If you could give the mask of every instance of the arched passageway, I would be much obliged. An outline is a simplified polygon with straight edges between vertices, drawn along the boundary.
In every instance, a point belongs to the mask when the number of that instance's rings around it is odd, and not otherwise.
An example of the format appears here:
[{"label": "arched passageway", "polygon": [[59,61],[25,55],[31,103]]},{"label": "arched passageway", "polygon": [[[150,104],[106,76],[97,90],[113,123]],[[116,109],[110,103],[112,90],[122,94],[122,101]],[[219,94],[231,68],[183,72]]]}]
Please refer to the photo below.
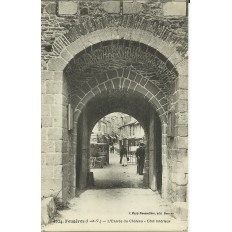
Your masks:
[{"label": "arched passageway", "polygon": [[[96,123],[91,133],[90,140],[90,173],[92,178],[89,182],[90,189],[104,189],[127,188],[145,188],[143,181],[143,173],[138,171],[137,158],[135,153],[141,143],[144,143],[147,139],[144,130],[139,121],[130,115],[120,112],[112,112],[114,113],[107,114]],[[126,149],[127,155],[126,159],[120,155],[123,147]]]},{"label": "arched passageway", "polygon": [[[186,161],[186,112],[186,104],[182,100],[186,93],[180,88],[185,88],[184,81],[186,69],[182,67],[186,64],[177,54],[173,64],[171,59],[165,56],[153,46],[132,40],[116,39],[95,43],[77,52],[75,56],[71,55],[78,49],[75,42],[68,46],[62,53],[62,57],[49,60],[48,65],[48,71],[44,77],[49,79],[46,83],[46,93],[51,94],[55,91],[56,106],[45,106],[51,108],[51,114],[55,114],[54,119],[58,127],[50,129],[48,124],[48,130],[56,132],[56,136],[51,133],[52,140],[62,140],[61,145],[62,152],[59,156],[63,157],[60,166],[53,166],[54,178],[58,172],[55,184],[56,193],[61,189],[63,199],[72,198],[78,190],[87,187],[89,144],[90,130],[101,117],[112,112],[119,111],[129,114],[137,119],[143,126],[147,135],[147,155],[145,165],[144,185],[154,190],[158,190],[164,198],[174,201],[179,198],[182,202],[186,200],[186,188],[181,186],[186,185],[183,177],[185,170],[179,170],[178,165]],[[67,128],[67,104],[70,104],[74,112],[74,128]],[[172,129],[170,133],[170,127],[174,128],[174,124],[169,120],[168,115],[177,112],[176,130]],[[49,149],[49,140],[45,145]],[[64,63],[64,59],[69,61]],[[176,154],[181,151],[181,155]],[[179,190],[180,194],[176,194]]]},{"label": "arched passageway", "polygon": [[82,189],[87,187],[87,176],[89,171],[88,164],[90,151],[89,153],[90,146],[89,142],[91,132],[93,127],[98,120],[107,114],[118,111],[129,114],[138,120],[144,128],[147,140],[146,145],[145,173],[143,182],[145,186],[150,188],[153,190],[157,190],[162,191],[162,156],[161,158],[162,150],[162,139],[161,122],[153,105],[150,103],[138,92],[131,91],[127,89],[110,89],[105,91],[104,91],[91,99],[82,110],[77,122],[77,140],[76,181],[77,188]]}]

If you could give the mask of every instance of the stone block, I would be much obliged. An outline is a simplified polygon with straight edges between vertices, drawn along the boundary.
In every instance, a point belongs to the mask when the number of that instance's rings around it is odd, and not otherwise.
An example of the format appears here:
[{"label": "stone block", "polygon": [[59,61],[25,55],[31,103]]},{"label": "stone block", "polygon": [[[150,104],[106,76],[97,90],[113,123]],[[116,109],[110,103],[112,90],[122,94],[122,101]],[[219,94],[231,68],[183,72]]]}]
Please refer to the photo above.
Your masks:
[{"label": "stone block", "polygon": [[43,165],[41,169],[41,175],[42,179],[51,178],[53,178],[53,166],[51,166]]},{"label": "stone block", "polygon": [[147,83],[145,86],[145,88],[149,91],[154,95],[155,95],[161,91],[155,86],[157,85],[152,84],[154,83],[148,82]]},{"label": "stone block", "polygon": [[62,163],[62,153],[48,153],[45,158],[46,158],[45,164],[48,165],[52,166],[57,165],[61,165]]},{"label": "stone block", "polygon": [[157,99],[154,97],[153,96],[149,102],[153,105],[154,105],[156,109],[160,108],[161,106]]},{"label": "stone block", "polygon": [[49,95],[45,94],[42,96],[43,101],[41,102],[44,104],[53,104],[54,103],[54,99],[53,95]]},{"label": "stone block", "polygon": [[44,224],[48,224],[54,217],[56,212],[56,208],[55,203],[53,197],[48,197],[50,198],[46,198],[42,200],[41,207],[41,223]]},{"label": "stone block", "polygon": [[46,93],[49,94],[62,94],[63,90],[63,85],[62,81],[47,81],[46,84]]},{"label": "stone block", "polygon": [[54,165],[54,178],[57,179],[62,178],[62,167],[64,166],[60,165],[56,165],[55,167]]},{"label": "stone block", "polygon": [[179,136],[185,137],[188,136],[188,126],[177,126],[176,129],[176,135]]},{"label": "stone block", "polygon": [[188,100],[188,90],[178,90],[178,99],[183,100]]},{"label": "stone block", "polygon": [[58,72],[54,72],[54,80],[63,81],[63,72],[61,71],[56,71]]},{"label": "stone block", "polygon": [[[129,85],[130,85],[130,81],[126,79],[125,78],[122,88],[124,88],[128,89]],[[147,92],[146,90],[146,92],[145,95]]]},{"label": "stone block", "polygon": [[43,81],[41,83],[41,94],[45,94],[46,92],[46,83],[47,82]]},{"label": "stone block", "polygon": [[178,219],[186,221],[188,217],[188,207],[187,202],[177,202],[173,203],[173,210],[174,216],[177,220]]},{"label": "stone block", "polygon": [[47,129],[45,128],[41,128],[41,140],[47,140]]},{"label": "stone block", "polygon": [[47,176],[46,178],[42,178],[41,182],[42,192],[42,196],[47,197],[52,196],[50,195],[55,195],[59,193],[62,187],[62,178],[56,179],[52,179],[51,177]]},{"label": "stone block", "polygon": [[62,105],[63,101],[63,95],[61,94],[56,94],[54,97],[55,100],[54,101],[55,105],[56,104]]},{"label": "stone block", "polygon": [[70,52],[66,49],[62,51],[61,56],[65,61],[69,62],[73,57],[73,55],[69,53]]},{"label": "stone block", "polygon": [[58,116],[62,117],[62,106],[60,105],[52,105],[51,108],[51,115],[54,116]]},{"label": "stone block", "polygon": [[[135,89],[135,91],[140,93],[145,96],[147,93],[148,92],[147,89],[146,89],[140,85],[137,85]],[[152,98],[152,100],[153,100],[153,99]]]},{"label": "stone block", "polygon": [[54,142],[52,141],[43,141],[41,145],[41,152],[44,153],[48,153],[56,151],[55,150]]},{"label": "stone block", "polygon": [[58,13],[61,15],[72,15],[76,14],[79,7],[78,3],[74,1],[59,1],[58,4],[59,2],[58,7]]},{"label": "stone block", "polygon": [[[180,162],[184,162],[187,158],[188,153],[187,155],[187,149],[178,149],[175,155],[176,160]],[[186,164],[182,165],[185,166],[185,165]],[[183,172],[186,173],[188,172]]]},{"label": "stone block", "polygon": [[49,140],[62,140],[62,129],[60,128],[49,128],[47,133],[48,139]]},{"label": "stone block", "polygon": [[42,70],[41,75],[42,80],[52,80],[53,78],[54,72],[48,71],[43,71]]},{"label": "stone block", "polygon": [[44,116],[50,116],[51,114],[51,109],[50,105],[42,105],[41,108],[41,115]]},{"label": "stone block", "polygon": [[[140,82],[141,87],[142,86],[146,86],[145,85],[149,80],[147,78],[143,77]],[[131,77],[131,74],[130,75]]]},{"label": "stone block", "polygon": [[177,113],[176,118],[177,125],[187,125],[188,123],[188,113]]},{"label": "stone block", "polygon": [[53,119],[54,127],[57,127],[62,128],[63,126],[63,121],[64,123],[63,118],[60,114],[59,117],[54,117]]},{"label": "stone block", "polygon": [[185,185],[189,184],[188,183],[188,175],[184,173],[173,173],[172,176],[172,182],[173,182],[180,186]]},{"label": "stone block", "polygon": [[177,87],[180,89],[183,89],[188,90],[188,76],[186,75],[179,75],[177,80],[178,80],[177,84],[178,83]]},{"label": "stone block", "polygon": [[177,147],[183,149],[187,149],[188,147],[188,137],[178,137]]},{"label": "stone block", "polygon": [[182,186],[178,186],[177,184],[176,191],[176,201],[181,202],[186,202],[187,194],[187,187],[186,185]]},{"label": "stone block", "polygon": [[45,9],[48,14],[56,14],[56,3],[54,2],[53,4],[52,2],[50,3],[47,5],[46,5]]},{"label": "stone block", "polygon": [[109,13],[113,13],[115,14],[120,13],[120,1],[106,1],[108,2],[104,2],[102,3],[103,7],[104,10]]},{"label": "stone block", "polygon": [[51,71],[63,71],[68,62],[66,61],[62,58],[53,58],[55,59],[50,59],[48,62],[48,70]]},{"label": "stone block", "polygon": [[189,60],[185,59],[183,60],[178,64],[177,65],[177,71],[179,74],[180,75],[188,75],[188,61]]},{"label": "stone block", "polygon": [[188,101],[186,100],[178,100],[177,105],[177,112],[184,113],[186,113],[188,110]]},{"label": "stone block", "polygon": [[172,164],[172,170],[171,168],[172,172],[173,173],[183,173],[183,169],[184,165],[183,162],[175,161],[173,161]]},{"label": "stone block", "polygon": [[[85,48],[80,39],[78,39],[76,40],[67,47],[67,49],[69,52],[70,53],[74,56],[80,52],[85,49]],[[62,71],[61,69],[60,71]]]},{"label": "stone block", "polygon": [[142,11],[143,9],[143,7],[141,3],[135,2],[132,3],[128,2],[124,2],[123,5],[123,14],[136,14]]},{"label": "stone block", "polygon": [[163,4],[163,10],[164,16],[186,16],[186,2],[168,2]]},{"label": "stone block", "polygon": [[52,127],[53,125],[53,119],[50,117],[42,117],[41,121],[42,119],[42,127]]},{"label": "stone block", "polygon": [[174,52],[168,59],[174,66],[179,64],[179,63],[183,61],[183,57],[177,52]]}]

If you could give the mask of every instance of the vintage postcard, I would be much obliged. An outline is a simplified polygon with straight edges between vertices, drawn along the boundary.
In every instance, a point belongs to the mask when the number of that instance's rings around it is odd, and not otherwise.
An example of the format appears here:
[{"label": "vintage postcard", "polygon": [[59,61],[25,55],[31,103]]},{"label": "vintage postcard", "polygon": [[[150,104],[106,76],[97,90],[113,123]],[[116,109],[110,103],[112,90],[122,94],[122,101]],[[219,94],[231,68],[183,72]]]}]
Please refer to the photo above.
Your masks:
[{"label": "vintage postcard", "polygon": [[188,231],[188,11],[189,1],[183,0],[41,0],[41,55],[42,101],[42,156],[41,161],[42,175],[41,206],[42,204],[41,230],[45,232],[56,231],[180,231]]}]

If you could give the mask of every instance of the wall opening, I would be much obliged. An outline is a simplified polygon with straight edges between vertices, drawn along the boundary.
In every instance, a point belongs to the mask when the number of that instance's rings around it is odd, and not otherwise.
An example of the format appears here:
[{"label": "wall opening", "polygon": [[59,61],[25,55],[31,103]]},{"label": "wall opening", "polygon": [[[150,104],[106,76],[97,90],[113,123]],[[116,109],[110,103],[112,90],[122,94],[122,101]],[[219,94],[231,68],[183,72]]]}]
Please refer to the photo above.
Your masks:
[{"label": "wall opening", "polygon": [[[119,91],[110,90],[93,97],[82,110],[77,123],[77,144],[76,167],[76,184],[77,190],[88,188],[88,176],[91,171],[90,156],[91,158],[91,137],[92,131],[97,122],[105,116],[114,112],[120,112],[128,115],[136,119],[140,124],[144,131],[144,141],[146,149],[146,154],[144,168],[144,175],[139,177],[136,174],[137,169],[135,164],[134,173],[135,178],[141,178],[141,182],[136,185],[131,184],[127,180],[125,185],[121,183],[110,184],[110,180],[108,187],[148,187],[155,191],[159,191],[161,194],[162,186],[162,136],[161,123],[158,115],[155,109],[146,99],[136,92],[130,92],[121,90]],[[122,173],[127,179],[126,173],[122,172]]]},{"label": "wall opening", "polygon": [[[90,136],[90,157],[89,162],[90,170],[93,174],[94,180],[94,188],[137,188],[144,187],[143,178],[137,171],[137,159],[135,153],[141,142],[145,142],[145,133],[140,123],[130,115],[119,112],[115,112],[102,117],[95,125]],[[127,157],[123,158],[120,155],[123,145],[127,152]]]}]

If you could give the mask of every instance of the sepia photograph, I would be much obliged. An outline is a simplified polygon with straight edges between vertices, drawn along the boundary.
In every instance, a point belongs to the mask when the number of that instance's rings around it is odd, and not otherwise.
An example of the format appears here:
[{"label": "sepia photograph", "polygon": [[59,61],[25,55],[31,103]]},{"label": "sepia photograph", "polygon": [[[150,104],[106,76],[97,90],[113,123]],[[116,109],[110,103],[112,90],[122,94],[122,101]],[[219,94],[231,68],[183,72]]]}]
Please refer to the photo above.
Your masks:
[{"label": "sepia photograph", "polygon": [[41,228],[42,232],[59,231],[166,231],[175,232],[188,230],[188,26],[189,0],[41,0],[41,162]]},{"label": "sepia photograph", "polygon": [[231,13],[232,2],[175,0],[15,0],[1,2],[1,98],[1,166],[0,170],[1,184],[1,231],[48,232],[120,231],[163,232],[207,232],[230,231],[231,225],[231,142],[232,119],[231,102],[231,56],[232,52]]}]

